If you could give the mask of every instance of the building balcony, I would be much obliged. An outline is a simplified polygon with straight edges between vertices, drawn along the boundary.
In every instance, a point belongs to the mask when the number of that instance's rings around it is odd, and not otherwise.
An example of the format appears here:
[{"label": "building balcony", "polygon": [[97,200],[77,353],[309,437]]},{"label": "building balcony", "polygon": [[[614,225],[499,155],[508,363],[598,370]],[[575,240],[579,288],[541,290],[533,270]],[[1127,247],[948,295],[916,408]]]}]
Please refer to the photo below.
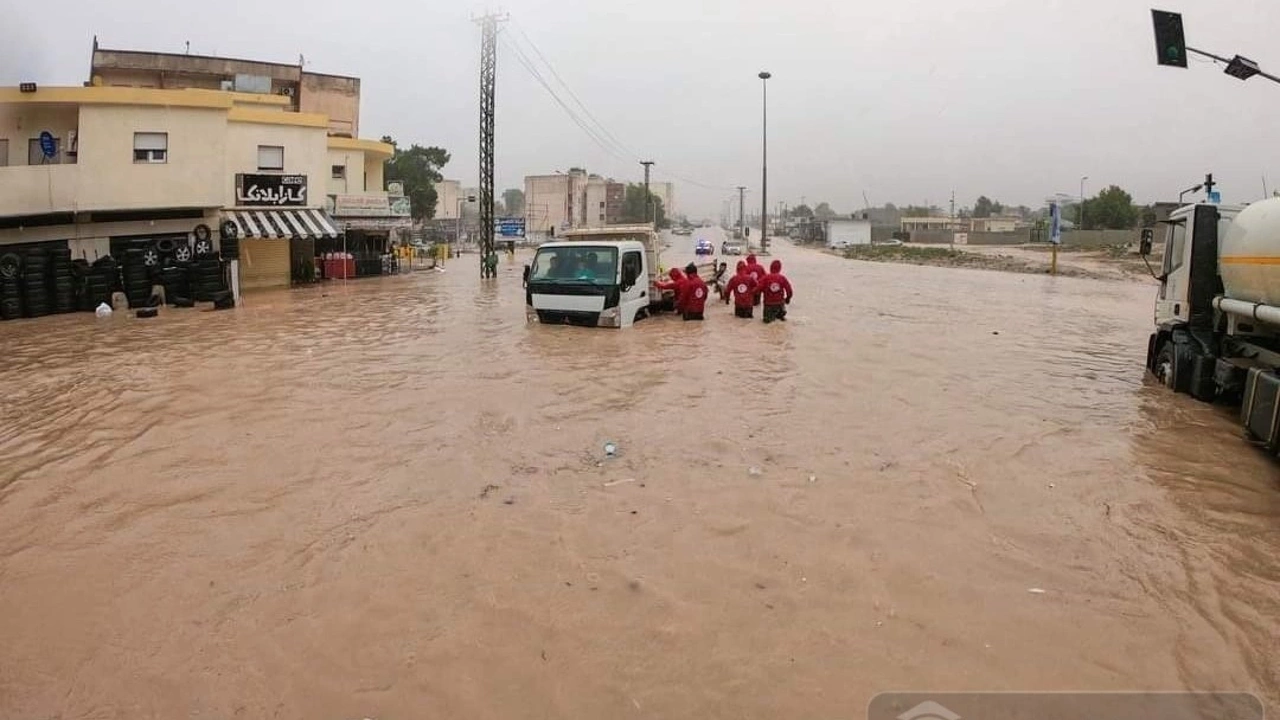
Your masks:
[{"label": "building balcony", "polygon": [[123,164],[107,168],[82,164],[55,164],[0,167],[0,217],[33,216],[56,213],[168,208],[213,208],[222,206],[223,179],[219,167],[194,169],[189,163],[161,164]]}]

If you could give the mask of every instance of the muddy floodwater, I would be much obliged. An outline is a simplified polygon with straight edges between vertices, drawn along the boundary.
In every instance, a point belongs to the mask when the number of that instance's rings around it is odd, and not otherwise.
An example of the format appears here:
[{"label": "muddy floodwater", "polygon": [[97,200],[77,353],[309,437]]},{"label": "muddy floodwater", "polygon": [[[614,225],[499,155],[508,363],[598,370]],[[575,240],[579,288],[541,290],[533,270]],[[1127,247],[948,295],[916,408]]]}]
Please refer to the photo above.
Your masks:
[{"label": "muddy floodwater", "polygon": [[1258,692],[1273,713],[1280,703],[1280,468],[1243,441],[1232,413],[1170,394],[1142,377],[1153,285],[856,262],[784,246],[777,250],[798,291],[787,323],[740,322],[718,305],[703,324],[661,317],[624,332],[526,325],[518,264],[503,263],[498,283],[481,285],[474,255],[434,272],[253,296],[234,312],[167,311],[155,321],[75,315],[0,324],[0,718],[861,718],[871,695],[884,690],[1241,690]]}]

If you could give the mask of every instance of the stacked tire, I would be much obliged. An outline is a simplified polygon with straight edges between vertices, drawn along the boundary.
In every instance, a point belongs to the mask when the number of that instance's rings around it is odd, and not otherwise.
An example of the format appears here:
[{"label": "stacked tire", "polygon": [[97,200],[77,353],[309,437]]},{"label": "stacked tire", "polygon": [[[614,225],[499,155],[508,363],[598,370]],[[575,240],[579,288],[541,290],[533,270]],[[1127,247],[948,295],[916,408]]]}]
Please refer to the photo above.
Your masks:
[{"label": "stacked tire", "polygon": [[56,248],[49,251],[50,271],[50,285],[52,292],[52,310],[57,313],[67,313],[76,311],[76,284],[72,269],[71,252],[68,248]]},{"label": "stacked tire", "polygon": [[192,297],[198,302],[212,302],[217,294],[225,291],[221,259],[217,254],[206,254],[197,256],[191,270],[190,278]]},{"label": "stacked tire", "polygon": [[174,264],[168,264],[161,268],[159,276],[160,282],[165,289],[165,299],[170,304],[176,304],[178,300],[183,298],[192,299],[189,267]]},{"label": "stacked tire", "polygon": [[42,248],[31,248],[26,251],[22,266],[22,292],[24,303],[25,315],[30,318],[41,317],[50,314],[49,259],[47,251]]},{"label": "stacked tire", "polygon": [[108,255],[98,259],[91,265],[82,290],[82,300],[80,306],[82,310],[93,311],[102,303],[111,304],[111,295],[120,285],[119,268],[114,258]]},{"label": "stacked tire", "polygon": [[22,316],[21,283],[21,258],[15,253],[0,253],[0,320],[12,320]]},{"label": "stacked tire", "polygon": [[125,251],[122,268],[124,291],[130,308],[137,308],[146,307],[150,301],[152,287],[151,274],[151,268],[148,264],[152,256],[156,252],[154,248],[130,248]]},{"label": "stacked tire", "polygon": [[[239,258],[239,229],[232,221],[224,221],[220,228],[220,253],[222,258],[226,260],[234,260]],[[197,247],[197,251],[199,251],[202,238],[207,238],[208,234],[207,229],[201,230],[206,226],[198,226],[195,233]],[[211,242],[208,246],[210,252],[212,248]]]}]

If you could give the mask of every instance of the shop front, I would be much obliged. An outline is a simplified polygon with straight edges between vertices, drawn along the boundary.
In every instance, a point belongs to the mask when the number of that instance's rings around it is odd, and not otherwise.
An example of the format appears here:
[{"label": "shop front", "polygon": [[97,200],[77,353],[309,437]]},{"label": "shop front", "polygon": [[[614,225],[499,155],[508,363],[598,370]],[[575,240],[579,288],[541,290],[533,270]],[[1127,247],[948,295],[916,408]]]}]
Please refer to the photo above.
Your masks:
[{"label": "shop front", "polygon": [[[315,243],[317,256],[323,260],[339,255],[354,268],[354,278],[388,274],[397,270],[395,246],[408,242],[409,231],[414,227],[410,215],[409,199],[401,195],[381,193],[368,193],[360,195],[330,195],[328,202],[329,212],[344,235],[342,240]],[[331,266],[322,261],[321,268]]]},{"label": "shop front", "polygon": [[224,211],[223,215],[239,238],[238,276],[240,289],[249,290],[282,287],[314,279],[312,258],[320,244],[339,240],[340,232],[323,210],[307,206],[307,177],[302,175],[237,174],[236,179],[236,207]]}]

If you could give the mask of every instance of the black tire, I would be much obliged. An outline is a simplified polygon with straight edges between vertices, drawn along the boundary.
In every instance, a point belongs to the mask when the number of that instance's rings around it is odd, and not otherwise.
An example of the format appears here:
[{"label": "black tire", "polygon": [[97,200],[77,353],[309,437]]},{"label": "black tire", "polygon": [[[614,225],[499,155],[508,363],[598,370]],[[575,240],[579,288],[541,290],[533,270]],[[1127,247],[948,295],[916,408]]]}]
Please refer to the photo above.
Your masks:
[{"label": "black tire", "polygon": [[22,268],[22,259],[15,253],[6,253],[0,254],[0,279],[10,280],[17,278]]},{"label": "black tire", "polygon": [[211,256],[214,251],[211,238],[205,238],[203,239],[197,238],[194,243],[193,248],[194,253],[197,258],[201,258]]},{"label": "black tire", "polygon": [[1167,387],[1176,392],[1185,393],[1189,390],[1191,381],[1192,359],[1184,346],[1169,339],[1164,342],[1157,354],[1153,371],[1155,378]]}]

